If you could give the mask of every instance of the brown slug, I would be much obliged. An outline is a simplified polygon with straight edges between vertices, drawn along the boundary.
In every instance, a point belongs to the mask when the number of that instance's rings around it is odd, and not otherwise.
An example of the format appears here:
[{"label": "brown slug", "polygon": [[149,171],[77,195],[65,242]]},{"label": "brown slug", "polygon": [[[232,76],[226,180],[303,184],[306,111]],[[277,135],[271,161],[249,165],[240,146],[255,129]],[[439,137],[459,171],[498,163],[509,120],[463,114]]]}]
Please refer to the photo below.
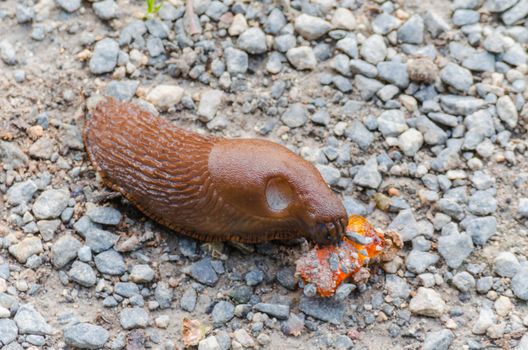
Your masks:
[{"label": "brown slug", "polygon": [[122,194],[148,216],[160,223],[178,232],[200,240],[211,241],[237,241],[247,243],[255,243],[270,240],[306,237],[322,244],[339,241],[344,233],[347,222],[347,214],[341,201],[332,191],[314,166],[283,146],[272,142],[258,139],[227,139],[211,136],[205,136],[176,127],[162,117],[157,117],[134,103],[121,102],[113,98],[104,98],[96,107],[83,132],[84,143],[90,158],[106,185]]}]

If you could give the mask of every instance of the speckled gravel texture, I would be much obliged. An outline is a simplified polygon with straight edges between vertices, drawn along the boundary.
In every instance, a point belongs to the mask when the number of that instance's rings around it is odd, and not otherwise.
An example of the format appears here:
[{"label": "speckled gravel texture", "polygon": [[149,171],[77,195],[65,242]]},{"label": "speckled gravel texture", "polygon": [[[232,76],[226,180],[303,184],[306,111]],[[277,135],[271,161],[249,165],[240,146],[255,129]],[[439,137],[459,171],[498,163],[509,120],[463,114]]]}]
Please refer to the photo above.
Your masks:
[{"label": "speckled gravel texture", "polygon": [[[184,318],[200,321],[209,330],[194,348],[205,350],[256,348],[269,349],[528,349],[528,88],[528,0],[378,0],[280,0],[272,1],[194,0],[195,18],[180,0],[166,0],[158,13],[145,18],[144,1],[0,0],[0,349],[183,349],[182,326]],[[375,226],[400,231],[406,246],[392,262],[373,268],[367,285],[345,284],[334,298],[320,299],[294,277],[295,261],[313,246],[304,240],[253,245],[205,244],[178,235],[148,219],[124,199],[104,188],[86,156],[81,137],[85,116],[103,94],[135,101],[179,126],[202,133],[231,137],[261,137],[283,144],[315,164],[329,185],[342,197],[349,214],[365,215]]]}]

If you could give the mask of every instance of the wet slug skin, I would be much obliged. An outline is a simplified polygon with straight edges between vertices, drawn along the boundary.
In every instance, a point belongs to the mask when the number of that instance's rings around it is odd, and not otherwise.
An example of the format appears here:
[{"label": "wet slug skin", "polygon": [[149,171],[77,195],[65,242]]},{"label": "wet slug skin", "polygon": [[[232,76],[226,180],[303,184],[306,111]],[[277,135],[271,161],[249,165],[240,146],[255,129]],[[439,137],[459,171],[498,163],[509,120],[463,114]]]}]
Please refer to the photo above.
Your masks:
[{"label": "wet slug skin", "polygon": [[339,241],[344,233],[347,220],[346,211],[341,201],[331,190],[313,165],[281,145],[269,141],[257,139],[227,139],[202,135],[178,128],[164,119],[153,115],[136,104],[106,98],[100,102],[87,122],[83,134],[84,141],[89,157],[106,185],[122,194],[148,216],[178,232],[204,241],[223,241],[232,240],[249,243],[278,239],[289,239],[304,236],[321,244]]}]

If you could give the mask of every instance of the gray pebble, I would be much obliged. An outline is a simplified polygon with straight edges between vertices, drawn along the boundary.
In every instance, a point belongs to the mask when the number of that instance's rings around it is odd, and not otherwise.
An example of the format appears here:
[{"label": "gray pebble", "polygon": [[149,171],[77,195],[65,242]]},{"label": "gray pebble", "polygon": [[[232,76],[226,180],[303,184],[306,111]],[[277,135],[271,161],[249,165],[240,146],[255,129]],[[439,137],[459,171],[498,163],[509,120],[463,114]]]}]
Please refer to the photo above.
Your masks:
[{"label": "gray pebble", "polygon": [[144,309],[139,307],[135,307],[131,308],[130,307],[122,310],[119,317],[121,326],[126,330],[134,329],[139,328],[147,328],[149,321],[149,317],[148,313]]},{"label": "gray pebble", "polygon": [[361,56],[368,62],[375,65],[384,60],[387,54],[387,48],[384,41],[383,37],[379,35],[375,34],[366,39],[362,45],[360,51]]},{"label": "gray pebble", "polygon": [[476,283],[474,277],[469,273],[465,271],[463,271],[458,273],[453,277],[452,282],[455,287],[460,291],[463,292],[467,292],[474,288]]},{"label": "gray pebble", "polygon": [[53,265],[56,269],[60,269],[65,266],[71,261],[77,257],[77,251],[82,245],[80,241],[71,235],[68,234],[63,236],[56,241],[53,245],[51,249],[51,261]]},{"label": "gray pebble", "polygon": [[109,332],[101,326],[95,325],[88,323],[80,323],[67,327],[64,331],[64,340],[67,345],[78,348],[83,349],[97,349],[102,348],[107,341],[109,337]]},{"label": "gray pebble", "polygon": [[420,15],[414,15],[406,21],[398,30],[397,34],[398,38],[398,41],[409,44],[423,44],[424,30],[425,28],[424,21]]},{"label": "gray pebble", "polygon": [[461,67],[454,63],[448,63],[440,72],[440,76],[443,82],[448,85],[458,90],[463,92],[467,92],[473,83],[473,78],[470,71],[468,69]]},{"label": "gray pebble", "polygon": [[96,275],[94,271],[91,266],[86,263],[78,261],[75,261],[72,266],[68,274],[71,279],[75,282],[85,287],[93,287],[96,283]]},{"label": "gray pebble", "polygon": [[90,71],[94,74],[99,74],[108,73],[113,71],[117,63],[117,59],[119,52],[119,44],[114,40],[109,38],[105,38],[96,44],[91,58],[89,63]]},{"label": "gray pebble", "polygon": [[264,32],[260,28],[254,27],[246,30],[239,36],[237,45],[241,49],[245,51],[250,54],[256,55],[257,54],[261,54],[267,51],[266,38]]},{"label": "gray pebble", "polygon": [[244,51],[234,48],[230,47],[225,50],[224,53],[227,69],[230,74],[244,73],[248,70],[248,55]]},{"label": "gray pebble", "polygon": [[122,275],[126,270],[125,263],[122,255],[115,251],[111,249],[103,252],[95,256],[94,260],[97,270],[104,274],[113,275]]},{"label": "gray pebble", "polygon": [[81,6],[81,0],[55,0],[55,1],[61,8],[62,9],[67,12],[72,13],[78,10]]},{"label": "gray pebble", "polygon": [[454,339],[453,331],[447,329],[443,329],[438,331],[430,332],[426,335],[422,350],[448,350],[450,347]]},{"label": "gray pebble", "polygon": [[219,278],[217,274],[213,268],[211,264],[211,259],[205,258],[191,265],[190,270],[190,274],[192,278],[203,284],[213,287],[217,282]]},{"label": "gray pebble", "polygon": [[104,0],[102,1],[96,2],[92,5],[94,12],[96,16],[103,20],[109,20],[117,17],[118,5],[113,1],[115,0]]},{"label": "gray pebble", "polygon": [[233,304],[227,301],[222,300],[217,303],[213,309],[212,314],[213,326],[220,327],[231,320],[234,316],[234,310],[235,308]]},{"label": "gray pebble", "polygon": [[195,308],[197,299],[197,295],[196,291],[192,288],[188,288],[184,293],[180,299],[180,306],[182,310],[189,312],[193,312]]},{"label": "gray pebble", "polygon": [[33,208],[33,213],[37,219],[53,219],[59,217],[62,212],[68,204],[70,197],[70,192],[66,189],[54,189],[50,190],[47,190],[40,194],[35,201]]},{"label": "gray pebble", "polygon": [[373,157],[368,160],[358,171],[354,177],[353,182],[357,185],[368,188],[377,189],[381,183],[382,177],[378,170],[378,164],[376,158]]},{"label": "gray pebble", "polygon": [[290,105],[288,109],[285,111],[281,117],[281,121],[287,126],[291,128],[296,128],[302,126],[306,123],[308,117],[306,109],[304,105],[300,103],[295,103]]},{"label": "gray pebble", "polygon": [[448,266],[454,269],[460,267],[467,257],[471,254],[474,249],[473,243],[471,237],[466,234],[453,234],[455,235],[443,236],[439,237],[438,242],[438,250],[439,252],[445,260]]}]

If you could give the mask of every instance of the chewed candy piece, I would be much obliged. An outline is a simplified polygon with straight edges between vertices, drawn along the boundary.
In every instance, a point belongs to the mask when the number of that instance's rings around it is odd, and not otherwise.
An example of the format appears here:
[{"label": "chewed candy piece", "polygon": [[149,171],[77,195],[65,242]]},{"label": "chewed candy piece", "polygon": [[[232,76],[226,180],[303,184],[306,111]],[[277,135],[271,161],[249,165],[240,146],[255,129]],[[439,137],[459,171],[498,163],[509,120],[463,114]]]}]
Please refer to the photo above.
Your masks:
[{"label": "chewed candy piece", "polygon": [[369,276],[368,271],[364,267],[368,266],[373,260],[379,257],[386,262],[388,255],[394,256],[395,248],[401,248],[402,243],[397,233],[391,232],[386,235],[372,226],[364,217],[352,215],[349,219],[344,239],[336,245],[314,248],[305,256],[297,261],[297,273],[304,281],[315,285],[319,294],[326,297],[334,294],[338,286],[346,279],[352,277],[355,282],[364,282]]}]

